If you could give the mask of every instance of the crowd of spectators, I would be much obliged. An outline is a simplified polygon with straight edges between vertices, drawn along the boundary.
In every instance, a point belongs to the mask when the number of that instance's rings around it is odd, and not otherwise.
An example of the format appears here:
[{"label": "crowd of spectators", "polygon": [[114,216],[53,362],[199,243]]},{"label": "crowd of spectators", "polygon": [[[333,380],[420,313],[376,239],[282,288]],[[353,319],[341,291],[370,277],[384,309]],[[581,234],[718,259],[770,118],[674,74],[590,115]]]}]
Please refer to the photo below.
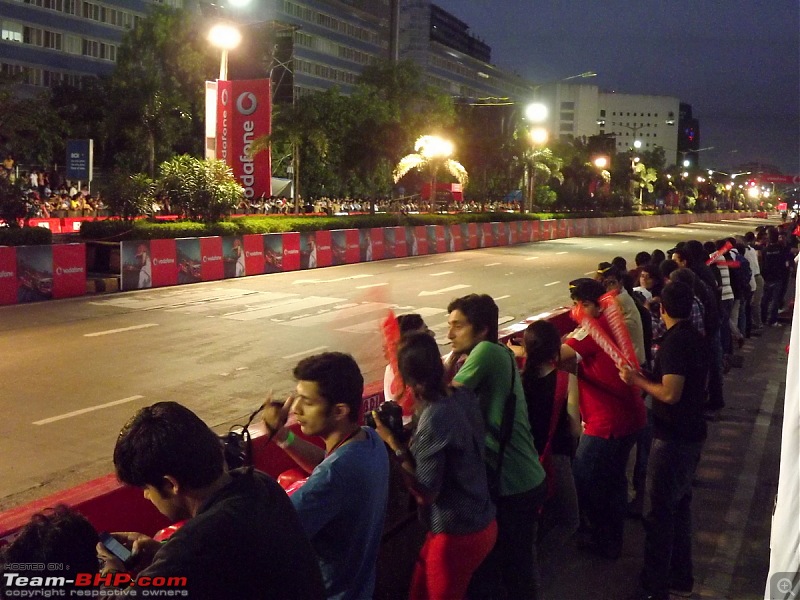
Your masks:
[{"label": "crowd of spectators", "polygon": [[[512,212],[519,211],[519,203],[510,202],[490,201],[482,204],[475,201],[454,201],[433,203],[415,196],[396,199],[380,198],[333,198],[326,196],[312,199],[300,198],[300,209],[305,214],[313,214],[334,215],[371,213],[373,206],[376,212],[398,212],[408,214],[443,211],[448,212]],[[284,196],[270,196],[241,202],[236,210],[241,214],[292,214],[294,210],[294,201]]]},{"label": "crowd of spectators", "polygon": [[[387,334],[386,406],[400,402],[394,418],[389,410],[373,411],[371,426],[359,426],[364,379],[353,357],[331,351],[302,359],[294,368],[295,390],[284,402],[268,397],[261,414],[271,442],[281,447],[306,476],[284,492],[275,481],[251,468],[227,469],[219,439],[193,412],[174,402],[162,402],[138,411],[122,429],[113,452],[119,480],[139,488],[161,513],[182,525],[164,544],[138,533],[113,534],[133,555],[124,563],[101,542],[96,547],[104,572],[130,573],[139,577],[184,576],[192,598],[371,598],[375,588],[376,564],[385,518],[391,469],[399,470],[427,531],[409,586],[411,598],[540,598],[537,553],[551,554],[572,545],[614,561],[620,556],[626,516],[645,517],[646,529],[640,585],[640,598],[667,600],[670,593],[690,594],[693,588],[691,511],[692,483],[706,436],[724,402],[724,379],[746,338],[759,336],[766,327],[777,327],[797,253],[796,222],[706,243],[692,239],[666,251],[637,253],[632,270],[622,256],[599,264],[594,277],[576,279],[568,284],[576,329],[562,339],[551,323],[532,322],[520,339],[499,343],[497,302],[484,293],[455,298],[447,307],[451,353],[440,359],[437,345],[420,315],[400,315],[395,336]],[[38,516],[4,552],[7,562],[56,561],[41,548],[55,548],[65,512],[60,508],[55,517]],[[75,515],[66,520],[90,547],[98,540]],[[636,455],[631,499],[626,467],[632,452]],[[301,438],[288,423],[292,415],[305,436],[321,440],[321,446]]]}]

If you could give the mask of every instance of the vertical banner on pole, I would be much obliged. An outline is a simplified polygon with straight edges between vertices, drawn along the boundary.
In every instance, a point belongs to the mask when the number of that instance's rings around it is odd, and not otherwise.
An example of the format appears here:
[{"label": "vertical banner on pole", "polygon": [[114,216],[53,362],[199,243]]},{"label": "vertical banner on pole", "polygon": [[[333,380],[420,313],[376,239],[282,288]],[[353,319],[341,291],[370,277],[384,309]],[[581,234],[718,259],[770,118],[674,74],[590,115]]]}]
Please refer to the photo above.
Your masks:
[{"label": "vertical banner on pole", "polygon": [[17,303],[17,292],[18,286],[16,248],[12,247],[4,247],[0,246],[0,305],[11,304]]},{"label": "vertical banner on pole", "polygon": [[249,150],[254,139],[271,134],[271,100],[269,79],[248,80],[219,81],[217,87],[217,137],[216,154],[218,159],[223,160],[232,168],[235,178],[242,186],[248,199],[271,196],[271,159],[269,150],[262,151],[255,156],[250,156]]}]

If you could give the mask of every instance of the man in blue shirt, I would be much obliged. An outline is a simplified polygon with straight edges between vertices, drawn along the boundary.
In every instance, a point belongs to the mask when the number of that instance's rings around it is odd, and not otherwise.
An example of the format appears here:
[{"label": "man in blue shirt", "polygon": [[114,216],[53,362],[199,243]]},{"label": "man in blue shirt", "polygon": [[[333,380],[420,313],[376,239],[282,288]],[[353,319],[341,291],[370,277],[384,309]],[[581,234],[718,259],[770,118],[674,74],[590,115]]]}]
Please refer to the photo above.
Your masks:
[{"label": "man in blue shirt", "polygon": [[[340,600],[372,599],[375,582],[375,568],[385,518],[389,478],[388,454],[384,444],[375,431],[358,425],[363,391],[363,379],[358,366],[351,355],[329,352],[309,357],[299,362],[292,373],[297,381],[296,392],[282,406],[269,405],[265,410],[264,421],[273,438],[301,468],[310,474],[308,481],[290,497],[318,557],[328,598]],[[322,437],[324,449],[296,437],[284,427],[290,410],[294,412],[303,434]]]}]

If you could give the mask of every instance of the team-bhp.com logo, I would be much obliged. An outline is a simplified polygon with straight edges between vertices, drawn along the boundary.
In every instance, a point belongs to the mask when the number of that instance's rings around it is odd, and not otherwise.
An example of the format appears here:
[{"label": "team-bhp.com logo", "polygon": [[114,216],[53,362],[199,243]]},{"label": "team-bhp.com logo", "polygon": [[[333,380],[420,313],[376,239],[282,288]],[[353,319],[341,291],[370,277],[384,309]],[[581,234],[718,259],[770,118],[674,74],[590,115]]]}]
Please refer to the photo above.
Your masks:
[{"label": "team-bhp.com logo", "polygon": [[[121,595],[140,597],[188,597],[187,577],[143,576],[134,579],[131,574],[122,572],[102,574],[84,572],[66,575],[43,575],[37,574],[45,571],[45,565],[35,565],[42,568],[17,569],[24,572],[3,572],[3,593],[5,598],[95,597],[103,597]],[[47,565],[47,571],[51,573],[63,573],[62,565]],[[29,567],[35,566],[26,564],[16,566]]]}]

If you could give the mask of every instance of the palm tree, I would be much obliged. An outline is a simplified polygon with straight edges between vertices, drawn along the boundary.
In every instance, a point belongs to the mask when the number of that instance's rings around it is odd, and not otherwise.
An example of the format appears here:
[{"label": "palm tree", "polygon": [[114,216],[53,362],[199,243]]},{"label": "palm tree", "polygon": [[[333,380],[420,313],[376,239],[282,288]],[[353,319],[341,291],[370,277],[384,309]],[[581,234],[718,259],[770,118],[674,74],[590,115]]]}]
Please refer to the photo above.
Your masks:
[{"label": "palm tree", "polygon": [[468,173],[462,164],[449,158],[453,150],[453,144],[436,136],[425,135],[418,138],[415,143],[415,149],[416,153],[407,155],[400,160],[393,173],[393,179],[395,184],[412,169],[423,170],[427,168],[431,168],[431,209],[435,205],[436,193],[436,180],[438,171],[442,166],[465,187],[468,182]]}]

